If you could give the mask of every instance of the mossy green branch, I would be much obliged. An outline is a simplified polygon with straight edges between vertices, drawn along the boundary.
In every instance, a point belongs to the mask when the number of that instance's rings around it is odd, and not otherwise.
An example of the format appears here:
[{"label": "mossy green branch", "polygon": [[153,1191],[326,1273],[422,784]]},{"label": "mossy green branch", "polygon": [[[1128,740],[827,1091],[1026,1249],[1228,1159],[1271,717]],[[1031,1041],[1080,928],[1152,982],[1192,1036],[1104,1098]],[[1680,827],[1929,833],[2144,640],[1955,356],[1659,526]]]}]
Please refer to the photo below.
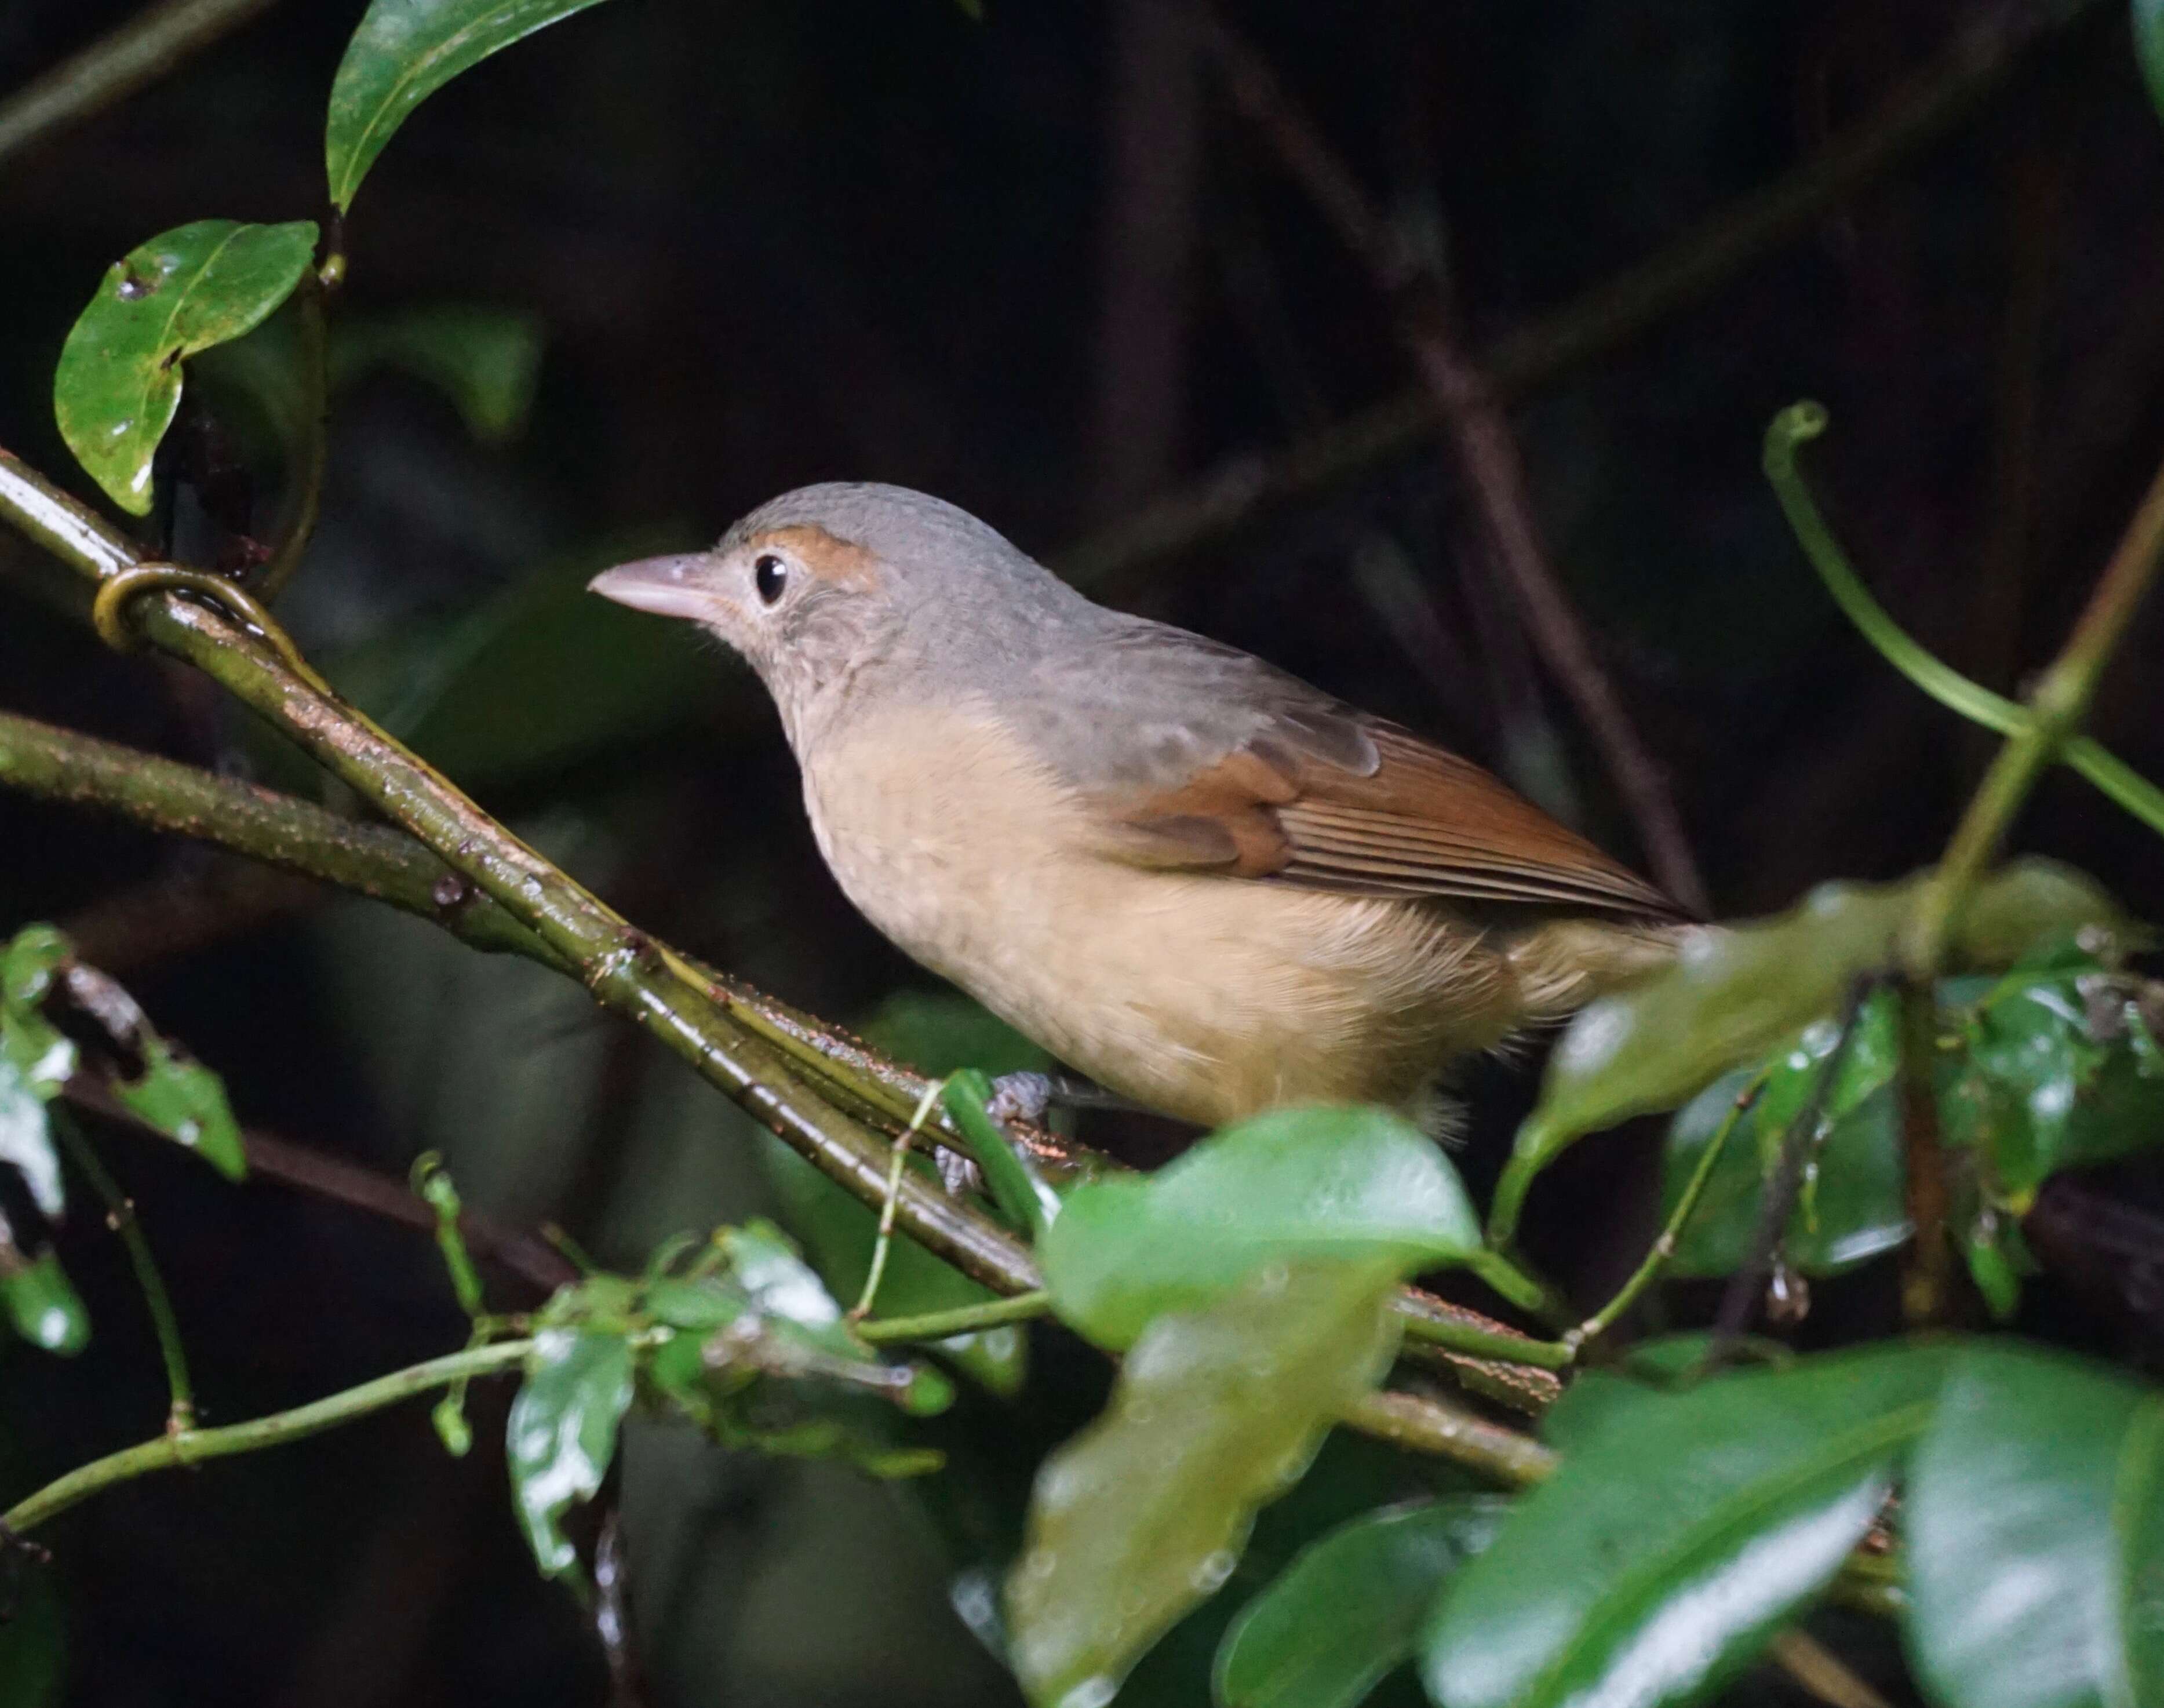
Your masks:
[{"label": "mossy green branch", "polygon": [[[488,897],[558,965],[577,975],[601,1003],[631,1017],[862,1201],[878,1206],[888,1191],[888,1143],[819,1094],[802,1076],[811,1064],[785,1054],[731,1007],[731,990],[648,938],[488,817],[438,773],[287,659],[282,636],[256,635],[202,597],[200,586],[165,586],[147,577],[126,612],[132,631],[166,653],[196,665],[409,833],[439,862]],[[0,512],[77,573],[101,586],[146,566],[133,541],[12,456],[0,451]],[[1016,1295],[1037,1288],[1039,1275],[1029,1250],[981,1214],[906,1173],[896,1197],[898,1226],[921,1244],[997,1292]],[[1426,1401],[1400,1395],[1391,1416],[1363,1411],[1347,1420],[1352,1427],[1395,1439],[1413,1429],[1418,1448],[1488,1469],[1493,1454],[1457,1423],[1438,1414],[1415,1428]],[[1536,1406],[1554,1391],[1552,1377],[1459,1355],[1473,1381]],[[1455,1309],[1408,1291],[1400,1309],[1427,1316],[1456,1316]],[[170,809],[134,790],[134,804],[147,812]],[[399,879],[398,896],[412,899],[411,871]],[[1507,1331],[1465,1313],[1508,1344]],[[790,1035],[799,1048],[817,1054],[817,1043]],[[883,1101],[895,1098],[895,1086],[875,1085]],[[342,857],[352,859],[360,845],[346,839]],[[287,862],[307,870],[288,843]]]}]

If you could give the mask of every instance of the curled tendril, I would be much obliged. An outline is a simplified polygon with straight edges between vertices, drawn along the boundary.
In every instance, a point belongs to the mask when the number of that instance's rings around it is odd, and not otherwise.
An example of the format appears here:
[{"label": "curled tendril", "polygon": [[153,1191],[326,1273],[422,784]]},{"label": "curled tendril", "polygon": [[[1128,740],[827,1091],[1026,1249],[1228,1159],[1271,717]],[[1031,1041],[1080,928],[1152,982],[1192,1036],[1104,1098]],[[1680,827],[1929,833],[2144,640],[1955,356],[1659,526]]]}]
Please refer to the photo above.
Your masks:
[{"label": "curled tendril", "polygon": [[260,601],[225,576],[168,564],[151,563],[132,565],[102,579],[93,600],[91,618],[94,629],[107,645],[121,653],[134,650],[141,642],[130,618],[136,600],[155,591],[183,591],[205,601],[261,639],[296,675],[318,691],[328,696],[331,691]]},{"label": "curled tendril", "polygon": [[[1804,399],[1778,412],[1767,428],[1762,465],[1798,543],[1836,602],[1867,643],[1920,689],[1949,709],[2001,735],[2017,735],[2033,722],[2028,709],[1976,683],[1932,654],[1901,628],[1864,586],[1820,512],[1798,465],[1798,449],[1825,432],[1830,418],[1822,403]],[[2164,793],[2088,737],[2077,737],[2062,748],[2058,756],[2118,805],[2164,835]]]}]

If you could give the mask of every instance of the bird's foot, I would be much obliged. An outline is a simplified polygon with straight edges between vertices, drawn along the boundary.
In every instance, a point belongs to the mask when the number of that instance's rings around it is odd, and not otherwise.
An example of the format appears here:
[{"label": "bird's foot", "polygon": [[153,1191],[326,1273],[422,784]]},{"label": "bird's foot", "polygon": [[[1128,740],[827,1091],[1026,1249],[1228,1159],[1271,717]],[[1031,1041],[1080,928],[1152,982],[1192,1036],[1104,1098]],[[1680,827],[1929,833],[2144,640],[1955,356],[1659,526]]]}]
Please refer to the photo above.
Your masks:
[{"label": "bird's foot", "polygon": [[980,1165],[965,1154],[942,1144],[933,1151],[933,1160],[943,1188],[949,1197],[957,1198],[983,1192],[986,1184]]},{"label": "bird's foot", "polygon": [[1040,1125],[1056,1100],[1057,1087],[1052,1075],[1042,1072],[1021,1071],[1001,1075],[992,1082],[992,1096],[986,1106],[987,1115],[996,1123],[1020,1121]]}]

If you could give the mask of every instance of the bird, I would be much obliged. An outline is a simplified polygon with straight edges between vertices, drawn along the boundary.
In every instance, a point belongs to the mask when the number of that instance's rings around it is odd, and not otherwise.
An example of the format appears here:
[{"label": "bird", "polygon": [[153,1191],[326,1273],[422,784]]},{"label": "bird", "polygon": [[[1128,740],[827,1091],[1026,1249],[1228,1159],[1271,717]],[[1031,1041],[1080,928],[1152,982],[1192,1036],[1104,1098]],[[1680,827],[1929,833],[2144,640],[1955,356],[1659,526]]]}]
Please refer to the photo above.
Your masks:
[{"label": "bird", "polygon": [[797,761],[815,843],[850,902],[887,938],[1098,1086],[1210,1130],[1276,1106],[1314,1102],[1381,1104],[1440,1132],[1450,1118],[1449,1085],[1467,1059],[1496,1049],[1671,960],[1688,919],[1663,893],[1470,762],[1227,644],[1093,602],[965,509],[908,487],[831,481],[786,491],[742,517],[711,549],[642,559],[595,576],[591,591],[629,608],[693,622],[744,657],[768,689]]}]

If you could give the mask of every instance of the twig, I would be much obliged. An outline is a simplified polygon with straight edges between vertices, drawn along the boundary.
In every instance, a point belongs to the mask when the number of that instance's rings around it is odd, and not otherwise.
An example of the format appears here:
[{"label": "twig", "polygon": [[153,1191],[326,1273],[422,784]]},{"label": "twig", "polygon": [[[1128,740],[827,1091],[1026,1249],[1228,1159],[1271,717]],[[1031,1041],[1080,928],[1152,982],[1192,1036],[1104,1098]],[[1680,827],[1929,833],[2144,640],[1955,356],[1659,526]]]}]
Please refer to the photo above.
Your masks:
[{"label": "twig", "polygon": [[[144,589],[127,613],[137,630],[162,649],[197,665],[377,807],[405,824],[442,859],[496,900],[562,962],[574,965],[597,1001],[630,1017],[864,1203],[880,1205],[885,1185],[885,1144],[805,1085],[785,1059],[725,1006],[726,992],[622,921],[561,871],[524,846],[416,757],[319,684],[264,613],[250,618],[257,630],[244,629],[203,599],[217,593],[212,579],[190,574],[183,589],[144,577],[135,547],[96,514],[0,451],[0,512],[108,594],[123,574]],[[1032,1254],[985,1217],[905,1174],[897,1198],[897,1222],[919,1243],[995,1291],[1013,1295],[1040,1285]],[[1438,1425],[1427,1449],[1458,1457],[1461,1433]],[[1479,1442],[1461,1449],[1476,1467],[1487,1462]],[[1350,1420],[1357,1428],[1384,1427],[1364,1412]]]},{"label": "twig", "polygon": [[[2031,727],[2030,711],[1968,679],[1934,655],[1906,633],[1868,591],[1818,507],[1798,464],[1798,449],[1825,431],[1828,418],[1822,405],[1804,401],[1781,411],[1768,425],[1762,465],[1799,546],[1844,615],[1879,654],[1930,697],[1971,721],[2004,735],[2015,735]],[[2088,737],[2074,732],[2061,743],[2056,755],[2126,811],[2164,835],[2164,791],[2150,783]]]},{"label": "twig", "polygon": [[1689,1221],[1737,1124],[1758,1096],[1765,1081],[1762,1073],[1740,1090],[1725,1117],[1707,1143],[1669,1219],[1640,1265],[1605,1306],[1563,1337],[1563,1343],[1574,1352],[1610,1330],[1672,1260],[1682,1232]]},{"label": "twig", "polygon": [[2159,468],[2062,652],[2041,675],[2025,702],[2029,723],[2005,743],[1969,804],[1940,862],[1937,875],[1920,901],[1903,945],[1904,963],[1912,978],[1922,983],[1935,976],[1969,894],[1993,859],[2040,775],[2077,736],[2106,667],[2164,560],[2164,465]]},{"label": "twig", "polygon": [[[1482,351],[1474,360],[1501,405],[1521,402],[1626,344],[1809,230],[1830,208],[1954,129],[1981,108],[2031,47],[2096,8],[2097,0],[2062,5],[1994,8],[1877,112],[1845,129],[1812,159],[1771,185],[1736,200],[1674,243]],[[1058,555],[1054,565],[1080,585],[1100,587],[1248,523],[1266,511],[1328,488],[1410,449],[1440,428],[1442,417],[1431,396],[1415,389],[1369,408],[1276,455],[1233,459],[1186,489],[1127,518]]]},{"label": "twig", "polygon": [[[565,971],[565,964],[547,946],[411,837],[385,827],[358,824],[298,799],[67,730],[0,712],[0,785],[122,815],[155,830],[202,840],[387,903],[436,923],[476,947],[521,954]],[[712,969],[693,964],[715,996],[783,1048],[830,1093],[871,1119],[890,1121],[886,1110],[902,1110],[901,1124],[932,1082],[837,1029]],[[1453,1350],[1442,1361],[1471,1390],[1529,1413],[1542,1411],[1558,1391],[1553,1379],[1500,1351],[1494,1359]],[[1413,1335],[1431,1324],[1493,1337],[1496,1347],[1529,1344],[1503,1323],[1408,1287],[1397,1301]],[[1055,1178],[1076,1168],[1076,1154],[1020,1122],[1005,1128],[1042,1170]],[[252,1164],[282,1179],[293,1169],[344,1167],[300,1147],[283,1147]],[[402,1218],[426,1227],[425,1210],[396,1185],[386,1185]],[[1085,1156],[1085,1167],[1112,1167],[1109,1160]],[[254,1134],[250,1143],[277,1147],[283,1142]],[[260,917],[250,902],[243,917]]]},{"label": "twig", "polygon": [[[436,1228],[436,1212],[427,1202],[397,1180],[260,1131],[247,1130],[241,1138],[251,1177],[269,1180],[425,1232]],[[577,1278],[577,1271],[536,1235],[513,1232],[470,1211],[461,1213],[459,1227],[471,1252],[548,1294]],[[80,1074],[70,1081],[62,1093],[74,1106],[133,1130],[164,1137],[118,1100],[101,1081]]]},{"label": "twig", "polygon": [[1792,1627],[1776,1634],[1768,1647],[1769,1656],[1799,1685],[1829,1708],[1891,1708],[1886,1699],[1831,1652],[1800,1628]]},{"label": "twig", "polygon": [[31,1495],[0,1516],[0,1524],[17,1533],[27,1532],[107,1487],[149,1474],[271,1447],[300,1439],[459,1380],[508,1369],[522,1363],[533,1343],[522,1338],[460,1351],[397,1371],[299,1407],[239,1423],[165,1435],[82,1465]]},{"label": "twig", "polygon": [[610,1708],[636,1708],[645,1700],[644,1680],[637,1648],[630,1600],[630,1576],[623,1539],[620,1506],[612,1499],[603,1514],[595,1543],[592,1576],[595,1595],[591,1612],[592,1622],[607,1660],[611,1680]]},{"label": "twig", "polygon": [[1447,429],[1536,649],[1572,701],[1600,752],[1633,819],[1655,879],[1690,912],[1705,915],[1710,904],[1667,783],[1599,662],[1589,635],[1550,562],[1539,534],[1522,458],[1500,403],[1484,376],[1463,355],[1442,283],[1426,261],[1398,236],[1253,46],[1213,14],[1201,13],[1203,39],[1222,73],[1233,100],[1371,278],[1395,314],[1400,336]]},{"label": "twig", "polygon": [[1704,1368],[1713,1369],[1723,1362],[1743,1332],[1780,1255],[1809,1160],[1821,1139],[1822,1113],[1856,1035],[1866,1000],[1876,986],[1874,980],[1859,980],[1851,991],[1841,1014],[1838,1037],[1824,1060],[1808,1098],[1783,1135],[1774,1173],[1765,1183],[1747,1262],[1729,1280],[1703,1360]]},{"label": "twig", "polygon": [[1911,1235],[1901,1257],[1901,1298],[1904,1320],[1916,1328],[1942,1324],[1953,1297],[1952,1248],[1947,1233],[1952,1204],[1934,1079],[1939,1046],[1936,1001],[1931,985],[1906,980],[1901,993],[1901,1106],[1904,1203]]},{"label": "twig", "polygon": [[69,1154],[107,1207],[107,1224],[120,1238],[127,1252],[154,1328],[169,1387],[168,1434],[182,1432],[194,1427],[195,1412],[186,1358],[170,1298],[130,1199],[126,1196],[71,1119],[55,1109],[54,1125]]},{"label": "twig", "polygon": [[990,1302],[910,1316],[862,1321],[854,1325],[859,1337],[875,1344],[903,1342],[935,1341],[1043,1316],[1050,1311],[1050,1295],[1040,1290]]},{"label": "twig", "polygon": [[275,0],[164,0],[38,78],[0,104],[0,161],[119,100],[170,71],[200,49],[267,8]]}]

